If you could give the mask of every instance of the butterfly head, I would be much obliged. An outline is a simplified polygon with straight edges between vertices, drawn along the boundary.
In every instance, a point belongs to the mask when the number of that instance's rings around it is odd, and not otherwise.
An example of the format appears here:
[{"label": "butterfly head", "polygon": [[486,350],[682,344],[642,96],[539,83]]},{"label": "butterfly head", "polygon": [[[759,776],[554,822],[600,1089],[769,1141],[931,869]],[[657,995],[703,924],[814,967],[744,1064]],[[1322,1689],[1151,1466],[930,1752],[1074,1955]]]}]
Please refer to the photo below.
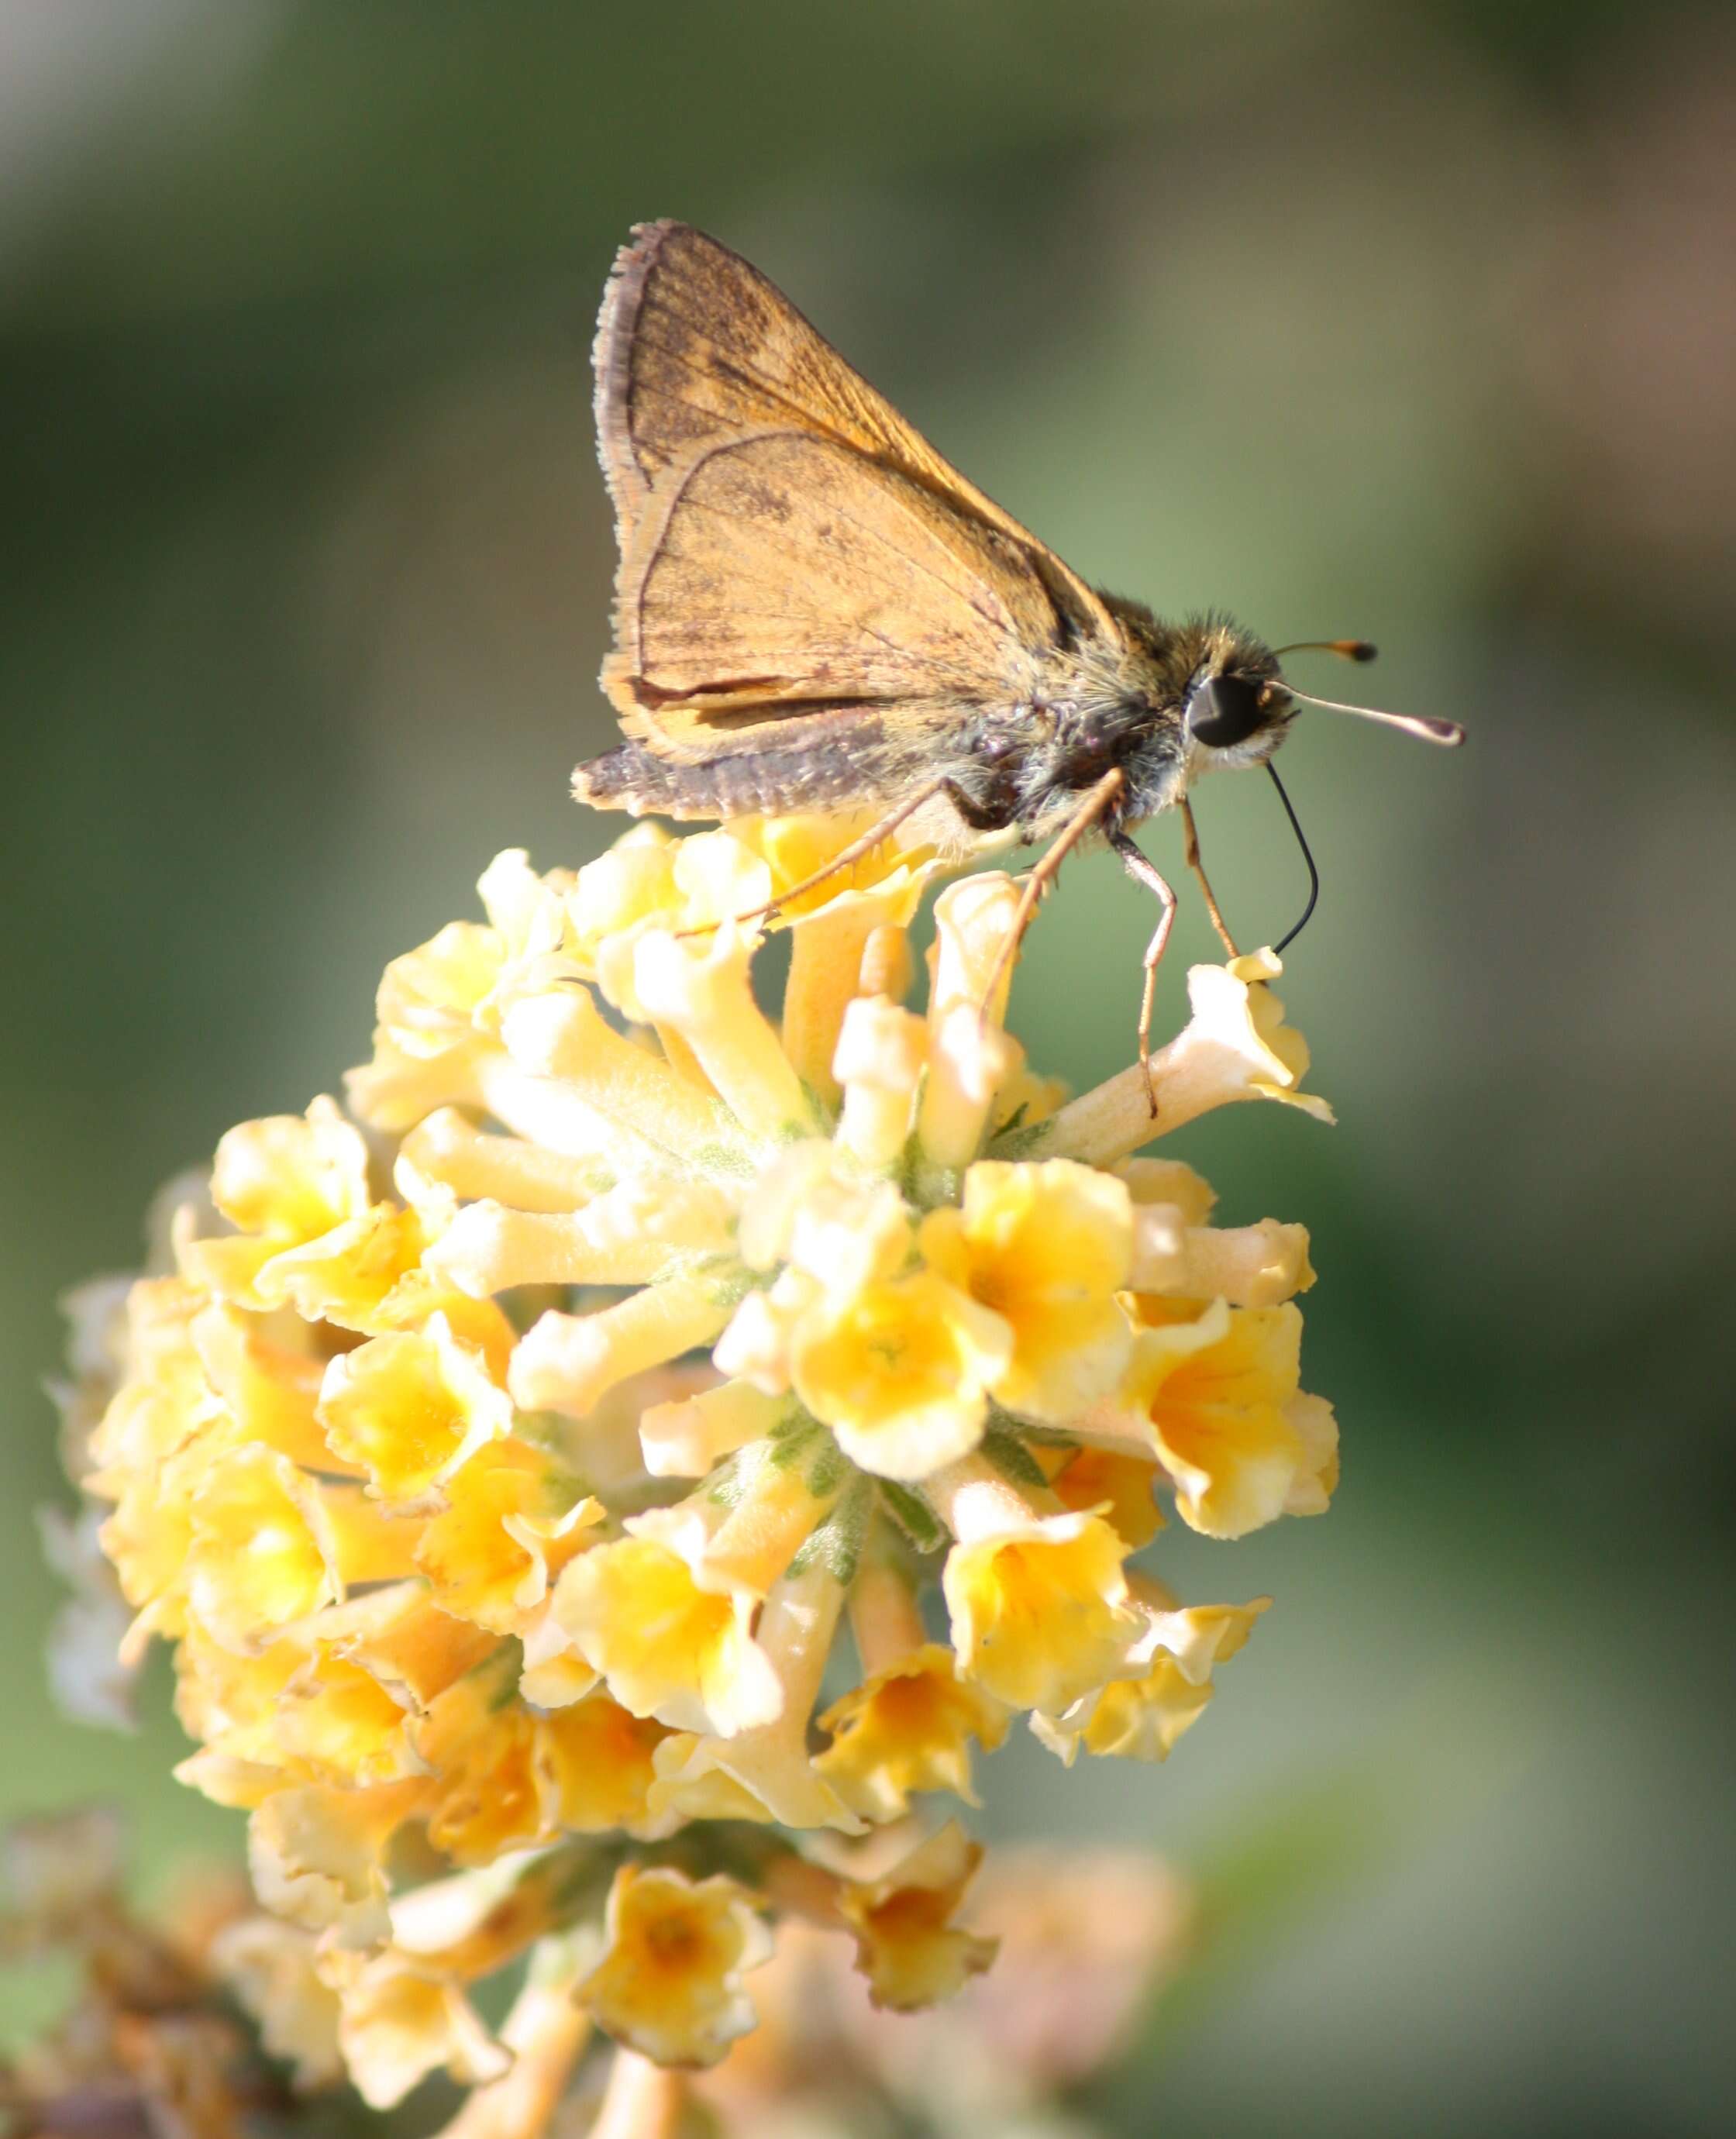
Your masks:
[{"label": "butterfly head", "polygon": [[1225,620],[1213,619],[1183,630],[1184,676],[1181,682],[1179,716],[1194,771],[1258,765],[1266,761],[1281,742],[1297,707],[1279,671],[1276,655],[1253,635]]},{"label": "butterfly head", "polygon": [[1260,765],[1269,759],[1293,718],[1304,704],[1353,714],[1449,747],[1463,742],[1464,731],[1457,723],[1324,699],[1296,689],[1279,673],[1279,656],[1301,651],[1326,651],[1362,663],[1374,659],[1377,649],[1366,640],[1301,642],[1272,651],[1233,625],[1211,625],[1182,698],[1182,723],[1186,737],[1201,766]]}]

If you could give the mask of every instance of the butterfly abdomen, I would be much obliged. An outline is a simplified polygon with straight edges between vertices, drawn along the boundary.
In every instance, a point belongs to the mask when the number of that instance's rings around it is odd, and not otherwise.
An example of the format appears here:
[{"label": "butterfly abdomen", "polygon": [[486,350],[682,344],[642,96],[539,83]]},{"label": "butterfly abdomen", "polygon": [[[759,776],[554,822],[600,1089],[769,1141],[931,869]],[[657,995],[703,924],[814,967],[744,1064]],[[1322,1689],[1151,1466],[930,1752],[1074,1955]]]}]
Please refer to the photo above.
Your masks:
[{"label": "butterfly abdomen", "polygon": [[573,786],[579,799],[593,805],[677,819],[729,819],[751,815],[819,811],[860,805],[864,796],[862,760],[842,745],[809,742],[800,749],[750,751],[725,754],[697,764],[674,763],[630,741],[575,769]]}]

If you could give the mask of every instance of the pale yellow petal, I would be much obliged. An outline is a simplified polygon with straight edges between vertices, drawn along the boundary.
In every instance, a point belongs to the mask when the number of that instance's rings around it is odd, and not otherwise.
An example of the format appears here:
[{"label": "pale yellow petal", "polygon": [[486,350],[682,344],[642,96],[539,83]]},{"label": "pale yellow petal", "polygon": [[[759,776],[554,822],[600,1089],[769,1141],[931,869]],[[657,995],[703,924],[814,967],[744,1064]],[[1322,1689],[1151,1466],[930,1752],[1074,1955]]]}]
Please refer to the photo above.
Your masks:
[{"label": "pale yellow petal", "polygon": [[951,1921],[981,1858],[981,1846],[968,1842],[956,1823],[950,1823],[914,1849],[882,1878],[844,1891],[841,1910],[856,1933],[858,1967],[868,1980],[873,2004],[895,2011],[912,2012],[956,1995],[969,1980],[992,1965],[999,1941],[966,1932]]},{"label": "pale yellow petal", "polygon": [[966,1454],[979,1442],[987,1419],[988,1393],[1005,1373],[1012,1350],[1012,1334],[1005,1319],[931,1271],[870,1285],[812,1313],[798,1329],[790,1358],[794,1387],[809,1412],[831,1427],[844,1454],[866,1471],[897,1480],[919,1480]]},{"label": "pale yellow petal", "polygon": [[1283,1006],[1266,984],[1282,970],[1274,954],[1261,952],[1222,966],[1195,966],[1187,976],[1193,1018],[1180,1036],[1152,1055],[1148,1070],[1137,1065],[1068,1104],[1015,1144],[1020,1157],[1067,1155],[1098,1166],[1108,1164],[1209,1110],[1237,1100],[1280,1099],[1329,1123],[1333,1116],[1326,1101],[1298,1089],[1308,1066],[1308,1050],[1299,1035],[1283,1024]]},{"label": "pale yellow petal", "polygon": [[721,1190],[709,1183],[633,1178],[596,1195],[578,1211],[542,1214],[510,1209],[489,1199],[473,1202],[459,1213],[424,1256],[425,1266],[473,1297],[485,1297],[525,1285],[643,1285],[655,1282],[694,1254],[720,1254],[730,1246],[733,1208]]},{"label": "pale yellow petal", "polygon": [[771,1956],[771,1936],[742,1888],[721,1876],[692,1882],[675,1870],[628,1865],[618,1874],[608,1904],[604,1955],[575,1993],[607,2032],[659,2064],[687,2067],[715,2064],[734,2040],[753,2027],[756,2018],[741,1979]]},{"label": "pale yellow petal", "polygon": [[782,1691],[772,1663],[752,1638],[753,1599],[746,1593],[702,1589],[681,1556],[651,1538],[628,1537],[596,1547],[570,1564],[559,1579],[554,1599],[554,1618],[579,1656],[604,1678],[615,1698],[635,1716],[652,1716],[674,1729],[730,1736],[775,1719],[781,1708]]},{"label": "pale yellow petal", "polygon": [[652,1020],[679,1033],[742,1128],[754,1138],[776,1140],[803,1133],[813,1125],[813,1114],[797,1071],[783,1050],[776,1032],[754,1001],[749,969],[753,943],[731,924],[726,923],[698,939],[649,931],[637,942],[633,974],[638,997]]},{"label": "pale yellow petal", "polygon": [[613,1385],[715,1339],[723,1331],[735,1304],[726,1280],[706,1275],[673,1277],[628,1296],[614,1305],[578,1317],[552,1311],[541,1316],[514,1350],[508,1383],[516,1401],[526,1410],[550,1410],[573,1418],[585,1418]]}]

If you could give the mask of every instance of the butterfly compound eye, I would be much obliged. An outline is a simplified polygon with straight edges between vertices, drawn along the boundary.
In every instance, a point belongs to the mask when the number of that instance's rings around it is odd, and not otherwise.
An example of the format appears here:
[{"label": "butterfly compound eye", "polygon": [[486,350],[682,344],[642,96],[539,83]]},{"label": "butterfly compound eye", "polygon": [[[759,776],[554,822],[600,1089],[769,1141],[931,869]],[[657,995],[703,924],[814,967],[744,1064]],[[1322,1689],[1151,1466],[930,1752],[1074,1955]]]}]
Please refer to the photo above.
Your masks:
[{"label": "butterfly compound eye", "polygon": [[1260,685],[1239,675],[1225,674],[1207,678],[1195,690],[1186,716],[1188,733],[1193,740],[1210,747],[1230,747],[1245,742],[1264,723],[1269,712]]}]

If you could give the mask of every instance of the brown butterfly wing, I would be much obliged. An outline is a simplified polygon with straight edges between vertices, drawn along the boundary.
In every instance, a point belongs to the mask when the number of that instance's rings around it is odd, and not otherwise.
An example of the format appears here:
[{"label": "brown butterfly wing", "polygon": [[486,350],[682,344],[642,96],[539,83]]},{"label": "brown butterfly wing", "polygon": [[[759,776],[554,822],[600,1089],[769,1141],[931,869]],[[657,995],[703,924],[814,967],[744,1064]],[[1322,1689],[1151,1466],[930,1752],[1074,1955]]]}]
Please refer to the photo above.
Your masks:
[{"label": "brown butterfly wing", "polygon": [[908,722],[943,718],[946,699],[992,702],[1027,656],[1087,634],[1116,640],[1118,629],[1102,600],[1044,546],[949,466],[749,263],[688,226],[667,223],[644,227],[619,257],[604,301],[595,347],[599,444],[617,512],[621,551],[615,650],[603,674],[628,732],[659,752],[694,760],[721,746],[753,747],[755,725],[775,722],[780,748],[798,741],[786,723],[822,707],[873,703]]},{"label": "brown butterfly wing", "polygon": [[962,705],[1013,707],[1033,686],[1034,663],[1056,637],[1054,606],[1024,553],[995,529],[968,518],[902,473],[811,432],[764,431],[705,448],[653,492],[627,561],[618,612],[619,649],[604,670],[605,684],[642,737],[676,757],[702,756],[728,736],[731,749],[793,746],[792,719],[873,706],[917,727],[956,720]]}]

